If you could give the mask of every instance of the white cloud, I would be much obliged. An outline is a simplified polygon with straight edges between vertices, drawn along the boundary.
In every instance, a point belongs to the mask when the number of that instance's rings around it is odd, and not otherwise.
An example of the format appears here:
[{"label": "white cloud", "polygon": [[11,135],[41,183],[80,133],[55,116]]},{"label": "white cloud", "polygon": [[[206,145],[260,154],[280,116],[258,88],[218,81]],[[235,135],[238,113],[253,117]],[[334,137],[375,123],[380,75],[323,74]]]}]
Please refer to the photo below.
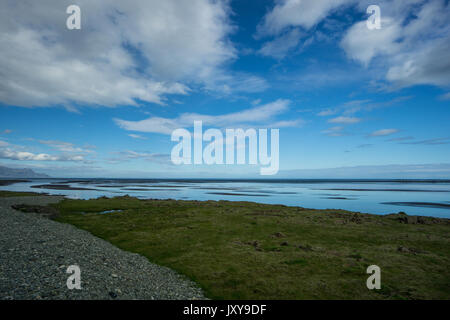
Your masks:
[{"label": "white cloud", "polygon": [[337,110],[327,109],[322,111],[317,114],[319,116],[328,116],[333,115],[337,113]]},{"label": "white cloud", "polygon": [[130,131],[143,132],[149,132],[166,134],[170,135],[175,129],[182,127],[182,125],[178,124],[176,120],[157,117],[152,117],[147,119],[138,121],[129,121],[121,119],[114,119],[117,125],[123,129]]},{"label": "white cloud", "polygon": [[68,142],[53,140],[39,140],[38,142],[42,144],[47,145],[53,148],[63,152],[74,153],[90,153],[94,151],[90,150],[92,148],[85,148],[77,147],[73,144]]},{"label": "white cloud", "polygon": [[[359,100],[355,100],[349,101],[345,103],[332,108],[325,109],[316,114],[318,116],[325,117],[334,115],[338,113],[342,114],[346,117],[354,115],[360,112],[367,112],[371,111],[375,109],[386,108],[396,106],[403,102],[412,98],[412,96],[398,96],[390,100],[377,102],[372,101],[368,99]],[[340,117],[339,120],[343,120]]]},{"label": "white cloud", "polygon": [[450,92],[449,92],[445,94],[444,94],[439,97],[441,100],[450,100]]},{"label": "white cloud", "polygon": [[250,93],[254,93],[263,91],[267,89],[269,85],[265,79],[263,78],[246,73],[229,73],[219,72],[212,78],[208,79],[205,85],[205,90],[215,92],[219,94],[228,95],[237,92]]},{"label": "white cloud", "polygon": [[29,107],[62,104],[73,109],[73,104],[99,105],[103,106],[134,105],[138,100],[162,104],[168,94],[188,94],[190,84],[210,85],[217,74],[222,74],[234,81],[233,76],[226,73],[222,68],[223,64],[235,58],[237,52],[227,37],[234,30],[228,17],[231,11],[226,1],[191,0],[187,1],[165,0],[136,0],[131,3],[119,0],[101,1],[80,0],[76,2],[81,8],[82,23],[81,30],[67,30],[65,21],[68,16],[64,10],[73,2],[68,0],[59,1],[44,0],[40,1],[0,1],[0,40],[2,47],[0,54],[0,101],[6,104]]},{"label": "white cloud", "polygon": [[350,117],[341,116],[328,120],[329,123],[333,123],[348,124],[352,124],[357,123],[361,121],[361,119],[356,117]]},{"label": "white cloud", "polygon": [[386,54],[393,54],[399,51],[399,44],[395,42],[398,38],[401,31],[401,27],[396,19],[386,18],[382,18],[382,28],[378,29],[370,30],[367,28],[366,21],[359,22],[352,26],[347,32],[341,43],[342,46],[350,58],[357,60],[367,66],[372,59],[377,55]]},{"label": "white cloud", "polygon": [[140,139],[144,140],[147,139],[147,138],[137,134],[128,134],[128,136],[134,139]]},{"label": "white cloud", "polygon": [[287,120],[277,121],[269,124],[264,127],[271,128],[276,128],[295,127],[300,127],[304,125],[305,123],[306,122],[302,119],[297,119],[293,120]]},{"label": "white cloud", "polygon": [[450,50],[450,35],[446,40],[436,41],[429,47],[425,47],[415,52],[404,52],[402,62],[398,65],[394,65],[389,68],[386,76],[387,80],[396,83],[401,87],[423,84],[430,84],[438,86],[446,87],[450,86],[450,58],[449,54]]},{"label": "white cloud", "polygon": [[[302,37],[306,35],[301,32],[300,29],[309,30],[336,10],[342,6],[348,4],[352,4],[356,0],[322,0],[318,1],[304,0],[276,0],[275,6],[266,14],[257,28],[256,38],[260,38],[266,36],[274,36],[275,38],[271,41],[266,42],[258,52],[263,55],[272,57],[281,60],[287,55],[287,53],[297,47]],[[305,40],[301,48],[302,49],[308,46],[316,39],[321,40],[328,39],[329,37],[320,32],[316,32],[316,34]]]},{"label": "white cloud", "polygon": [[336,137],[347,135],[348,134],[344,131],[344,127],[340,126],[335,126],[321,132],[329,136]]},{"label": "white cloud", "polygon": [[260,99],[256,99],[254,100],[250,103],[254,106],[259,105],[260,104],[262,100]]},{"label": "white cloud", "polygon": [[[92,161],[85,158],[85,155],[93,152],[92,147],[79,148],[71,143],[53,140],[38,140],[37,142],[41,144],[47,145],[57,150],[62,152],[58,154],[40,153],[27,151],[31,147],[6,143],[0,140],[0,159],[6,159],[24,161],[65,161],[83,162],[87,163]],[[27,139],[31,141],[36,141],[33,139]]]},{"label": "white cloud", "polygon": [[[385,78],[399,88],[422,84],[428,84],[445,87],[450,86],[450,33],[450,3],[443,0],[433,0],[429,1],[413,0],[391,1],[385,0],[378,3],[381,9],[381,30],[368,30],[365,21],[358,22],[349,29],[341,42],[342,47],[349,57],[358,61],[367,67],[371,65],[385,71]],[[365,10],[371,1],[367,0],[359,3],[361,10]]]},{"label": "white cloud", "polygon": [[400,130],[396,129],[383,129],[375,131],[370,134],[371,137],[386,136],[391,135],[398,132]]},{"label": "white cloud", "polygon": [[114,119],[117,125],[125,130],[141,132],[149,132],[167,134],[171,134],[175,129],[191,127],[193,126],[194,121],[202,121],[204,126],[230,127],[235,126],[248,126],[249,123],[264,123],[271,127],[276,126],[280,127],[293,126],[301,124],[302,120],[277,121],[271,124],[267,124],[267,122],[273,121],[276,116],[285,112],[289,109],[289,100],[278,99],[274,102],[237,112],[221,115],[208,115],[192,113],[185,113],[176,118],[170,119],[168,118],[154,117],[138,121],[129,121],[121,119]]},{"label": "white cloud", "polygon": [[292,30],[270,42],[266,42],[263,46],[259,51],[259,53],[265,56],[269,56],[278,59],[283,59],[289,51],[297,46],[302,36],[301,32],[297,29],[292,29]]},{"label": "white cloud", "polygon": [[9,143],[5,141],[1,140],[0,141],[0,147],[4,147],[9,145]]},{"label": "white cloud", "polygon": [[58,156],[41,153],[38,154],[24,151],[20,151],[9,149],[11,148],[8,148],[0,150],[0,158],[5,159],[17,160],[24,161],[84,161],[84,157],[80,155],[58,155]]},{"label": "white cloud", "polygon": [[354,2],[353,0],[323,0],[319,1],[303,0],[278,0],[274,8],[269,12],[265,16],[262,23],[258,27],[258,33],[264,35],[276,35],[280,33],[285,29],[292,26],[296,27],[299,26],[308,29],[312,27],[326,17],[334,10],[341,6],[341,5]]}]

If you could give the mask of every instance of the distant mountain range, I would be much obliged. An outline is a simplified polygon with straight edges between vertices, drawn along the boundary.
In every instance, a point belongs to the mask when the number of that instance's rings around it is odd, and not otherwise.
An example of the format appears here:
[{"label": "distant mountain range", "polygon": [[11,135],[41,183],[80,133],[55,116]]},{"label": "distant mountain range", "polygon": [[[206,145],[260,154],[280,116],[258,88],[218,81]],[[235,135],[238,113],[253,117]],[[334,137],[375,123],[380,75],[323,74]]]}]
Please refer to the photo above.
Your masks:
[{"label": "distant mountain range", "polygon": [[0,166],[0,178],[48,178],[49,176],[45,174],[36,173],[31,169],[27,169],[25,168],[21,169],[11,168]]}]

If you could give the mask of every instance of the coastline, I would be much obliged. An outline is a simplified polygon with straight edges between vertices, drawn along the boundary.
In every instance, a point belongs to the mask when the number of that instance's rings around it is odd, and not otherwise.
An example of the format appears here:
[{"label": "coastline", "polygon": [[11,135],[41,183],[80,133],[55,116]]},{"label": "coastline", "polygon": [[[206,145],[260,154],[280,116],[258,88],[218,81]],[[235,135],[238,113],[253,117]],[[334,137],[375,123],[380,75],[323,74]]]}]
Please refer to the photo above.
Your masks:
[{"label": "coastline", "polygon": [[[383,216],[338,210],[316,210],[278,205],[270,205],[248,202],[214,201],[153,200],[139,200],[131,196],[90,200],[65,200],[51,206],[59,212],[56,221],[71,224],[109,242],[122,250],[134,252],[146,257],[151,262],[171,269],[190,278],[203,288],[207,297],[214,299],[450,299],[450,293],[446,286],[450,281],[450,274],[447,267],[450,261],[448,233],[450,229],[450,220],[397,214]],[[371,264],[379,265],[383,273],[383,290],[371,291],[365,287],[366,269]]]},{"label": "coastline", "polygon": [[[170,269],[149,262],[145,257],[119,249],[108,242],[71,225],[50,220],[47,216],[48,209],[38,213],[26,213],[15,210],[10,206],[21,204],[44,208],[48,205],[61,201],[64,197],[39,195],[30,196],[26,194],[19,195],[13,193],[14,197],[0,197],[0,224],[2,228],[2,234],[0,238],[0,300],[153,300],[205,299],[201,289],[194,283]],[[66,271],[70,265],[80,266],[81,274],[81,289],[68,289],[66,282],[70,275]]]},{"label": "coastline", "polygon": [[7,190],[19,192],[44,192],[51,195],[63,195],[69,198],[78,199],[93,199],[103,196],[111,197],[123,195],[128,195],[144,199],[161,199],[170,198],[180,200],[212,200],[251,201],[268,204],[279,204],[291,206],[299,206],[317,209],[333,208],[384,215],[402,211],[410,215],[429,216],[444,218],[450,218],[450,208],[447,203],[450,192],[450,183],[445,180],[398,180],[332,179],[313,180],[309,179],[274,180],[270,181],[266,179],[258,181],[254,180],[182,179],[65,179],[49,178],[47,179],[30,179],[25,182],[10,183],[6,186],[0,186],[0,190]]}]

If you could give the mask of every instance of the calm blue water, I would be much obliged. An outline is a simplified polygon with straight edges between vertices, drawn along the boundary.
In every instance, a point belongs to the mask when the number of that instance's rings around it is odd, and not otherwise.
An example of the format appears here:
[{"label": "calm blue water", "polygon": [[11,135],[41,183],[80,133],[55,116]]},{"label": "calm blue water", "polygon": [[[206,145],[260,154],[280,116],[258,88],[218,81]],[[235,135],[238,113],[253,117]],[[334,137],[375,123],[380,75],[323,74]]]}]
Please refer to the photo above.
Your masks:
[{"label": "calm blue water", "polygon": [[[241,181],[211,180],[149,180],[97,179],[91,180],[85,179],[30,179],[30,182],[23,182],[0,187],[1,190],[41,192],[64,195],[70,198],[83,199],[89,199],[104,196],[110,197],[127,195],[143,198],[168,199],[249,201],[272,204],[280,204],[319,209],[343,209],[368,213],[381,214],[395,213],[401,211],[411,215],[419,215],[450,218],[450,181],[382,181],[318,180]],[[48,185],[53,186],[63,185],[73,188],[90,189],[94,190],[61,190],[49,189]],[[32,188],[38,185],[45,185],[41,188]]]}]

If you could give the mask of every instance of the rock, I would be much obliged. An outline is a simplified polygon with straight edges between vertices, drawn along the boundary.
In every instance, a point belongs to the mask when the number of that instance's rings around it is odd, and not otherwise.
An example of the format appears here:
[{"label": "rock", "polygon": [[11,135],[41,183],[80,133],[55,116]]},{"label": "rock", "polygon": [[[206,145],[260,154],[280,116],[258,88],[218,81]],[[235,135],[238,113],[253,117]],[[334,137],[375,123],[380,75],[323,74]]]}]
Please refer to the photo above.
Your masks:
[{"label": "rock", "polygon": [[418,217],[416,216],[407,216],[406,219],[406,223],[409,224],[417,224],[418,222]]},{"label": "rock", "polygon": [[441,224],[446,225],[450,224],[450,219],[440,218],[431,217],[417,216],[410,216],[406,214],[403,212],[399,212],[398,214],[394,214],[386,215],[386,217],[396,220],[401,223],[408,224],[422,224],[426,225],[435,224]]},{"label": "rock", "polygon": [[259,242],[256,240],[250,242],[247,244],[249,244],[256,248],[259,247]]},{"label": "rock", "polygon": [[277,238],[282,238],[286,237],[286,235],[280,232],[277,232],[273,234],[272,237]]},{"label": "rock", "polygon": [[405,253],[410,253],[415,255],[416,254],[421,253],[423,252],[419,250],[414,248],[409,248],[401,246],[399,246],[397,250],[397,251]]},{"label": "rock", "polygon": [[303,250],[306,251],[313,251],[312,247],[309,245],[300,245],[302,244],[298,245],[298,248]]},{"label": "rock", "polygon": [[355,213],[354,215],[353,213],[350,219],[350,223],[351,222],[359,224],[362,223],[361,217],[357,214]]},{"label": "rock", "polygon": [[287,242],[283,242],[279,245],[283,246],[287,246],[290,244]]},{"label": "rock", "polygon": [[56,208],[48,206],[34,205],[21,204],[17,204],[11,206],[12,209],[28,213],[35,213],[43,217],[52,219],[58,216],[59,212]]}]

